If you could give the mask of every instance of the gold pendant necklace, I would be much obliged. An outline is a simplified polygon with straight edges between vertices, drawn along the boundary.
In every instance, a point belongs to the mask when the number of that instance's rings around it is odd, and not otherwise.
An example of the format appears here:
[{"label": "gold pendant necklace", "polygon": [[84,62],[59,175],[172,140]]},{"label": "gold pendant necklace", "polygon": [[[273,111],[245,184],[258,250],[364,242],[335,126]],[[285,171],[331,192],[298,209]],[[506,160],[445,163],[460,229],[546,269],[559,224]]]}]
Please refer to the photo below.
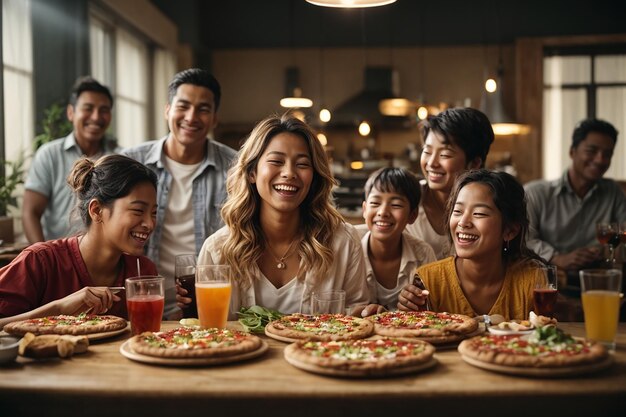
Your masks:
[{"label": "gold pendant necklace", "polygon": [[277,263],[275,268],[282,269],[286,269],[287,265],[286,266],[285,260],[288,256],[291,249],[293,245],[297,239],[297,237],[295,237],[291,242],[289,246],[286,251],[281,258],[278,258],[274,253],[274,251],[268,241],[267,245],[271,255],[274,257]]}]

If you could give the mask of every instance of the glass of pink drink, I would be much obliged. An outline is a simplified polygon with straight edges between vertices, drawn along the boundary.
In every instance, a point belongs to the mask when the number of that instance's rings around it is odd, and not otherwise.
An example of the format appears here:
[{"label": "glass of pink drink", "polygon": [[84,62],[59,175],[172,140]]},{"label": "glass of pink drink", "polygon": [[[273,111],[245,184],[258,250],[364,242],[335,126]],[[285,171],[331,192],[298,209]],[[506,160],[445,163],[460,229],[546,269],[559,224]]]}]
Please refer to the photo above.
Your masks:
[{"label": "glass of pink drink", "polygon": [[159,331],[164,308],[164,278],[159,276],[140,276],[126,279],[126,293],[128,314],[130,319],[132,336],[148,331],[157,332]]}]

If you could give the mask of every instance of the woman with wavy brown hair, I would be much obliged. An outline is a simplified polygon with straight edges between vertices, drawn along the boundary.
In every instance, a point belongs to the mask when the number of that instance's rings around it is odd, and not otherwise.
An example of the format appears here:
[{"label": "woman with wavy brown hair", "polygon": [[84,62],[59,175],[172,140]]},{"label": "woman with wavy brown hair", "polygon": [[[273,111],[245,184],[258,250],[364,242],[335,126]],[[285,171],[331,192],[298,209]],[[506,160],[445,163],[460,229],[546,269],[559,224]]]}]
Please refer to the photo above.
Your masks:
[{"label": "woman with wavy brown hair", "polygon": [[[309,311],[311,292],[335,289],[345,289],[347,306],[367,304],[369,296],[365,279],[364,262],[359,240],[352,226],[346,224],[332,203],[332,188],[335,184],[325,151],[310,128],[303,122],[288,113],[280,117],[272,116],[260,122],[253,130],[243,145],[234,166],[229,170],[227,185],[228,196],[221,213],[226,226],[208,238],[201,249],[198,264],[228,264],[232,269],[233,285],[230,313],[232,319],[241,306],[260,305],[287,313]],[[179,296],[181,302],[190,300]]]}]

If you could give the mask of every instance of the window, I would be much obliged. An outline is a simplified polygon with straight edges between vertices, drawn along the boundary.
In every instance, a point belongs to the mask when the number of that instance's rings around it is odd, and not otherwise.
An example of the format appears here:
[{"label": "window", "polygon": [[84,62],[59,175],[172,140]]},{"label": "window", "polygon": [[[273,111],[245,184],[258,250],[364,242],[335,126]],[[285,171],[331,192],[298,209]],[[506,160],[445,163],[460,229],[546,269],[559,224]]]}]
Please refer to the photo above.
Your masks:
[{"label": "window", "polygon": [[543,151],[544,159],[543,166],[544,178],[552,179],[561,175],[570,162],[569,149],[574,128],[579,121],[586,118],[594,117],[608,121],[620,132],[609,170],[605,176],[618,180],[626,180],[626,45],[595,47],[594,53],[578,48],[562,49],[545,52],[544,62]]},{"label": "window", "polygon": [[15,160],[22,151],[26,155],[30,155],[34,136],[33,69],[32,44],[32,34],[30,12],[30,0],[2,0],[2,7],[3,76],[4,86],[4,120],[5,156],[7,160]]},{"label": "window", "polygon": [[166,134],[167,128],[163,120],[163,112],[167,99],[167,86],[176,69],[175,55],[166,49],[160,47],[150,40],[148,35],[140,33],[129,24],[114,14],[93,7],[90,14],[91,73],[94,77],[111,88],[115,100],[111,128],[121,147],[133,146]]}]

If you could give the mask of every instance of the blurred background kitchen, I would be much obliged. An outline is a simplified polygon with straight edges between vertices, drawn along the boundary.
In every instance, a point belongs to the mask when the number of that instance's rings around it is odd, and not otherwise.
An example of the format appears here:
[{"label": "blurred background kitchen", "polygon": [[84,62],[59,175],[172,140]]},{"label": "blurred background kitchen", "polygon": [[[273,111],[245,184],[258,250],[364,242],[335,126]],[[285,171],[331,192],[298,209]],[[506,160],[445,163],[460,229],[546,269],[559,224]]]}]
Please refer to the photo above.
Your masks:
[{"label": "blurred background kitchen", "polygon": [[[307,98],[311,103],[296,104],[298,112],[316,129],[333,162],[333,171],[341,185],[336,191],[337,202],[346,218],[359,222],[363,182],[371,171],[382,166],[402,166],[419,173],[420,138],[418,120],[452,106],[472,106],[487,112],[498,134],[487,161],[488,167],[509,171],[523,183],[535,178],[557,178],[568,164],[571,133],[578,120],[593,116],[608,120],[621,132],[607,177],[626,182],[626,2],[613,0],[579,1],[502,1],[490,0],[433,2],[404,0],[376,8],[348,9],[319,7],[304,0],[223,0],[2,0],[2,46],[3,70],[0,79],[0,159],[13,162],[32,154],[37,135],[42,140],[63,136],[55,131],[63,123],[67,94],[77,76],[90,74],[113,90],[115,102],[110,134],[126,147],[167,134],[163,113],[167,98],[167,85],[175,71],[194,66],[210,69],[221,83],[223,96],[215,139],[236,149],[257,121],[270,114],[285,111],[281,98]],[[17,236],[20,232],[19,209],[10,204],[6,210]],[[2,166],[4,180],[20,167]],[[19,186],[14,194],[19,203]]]}]

